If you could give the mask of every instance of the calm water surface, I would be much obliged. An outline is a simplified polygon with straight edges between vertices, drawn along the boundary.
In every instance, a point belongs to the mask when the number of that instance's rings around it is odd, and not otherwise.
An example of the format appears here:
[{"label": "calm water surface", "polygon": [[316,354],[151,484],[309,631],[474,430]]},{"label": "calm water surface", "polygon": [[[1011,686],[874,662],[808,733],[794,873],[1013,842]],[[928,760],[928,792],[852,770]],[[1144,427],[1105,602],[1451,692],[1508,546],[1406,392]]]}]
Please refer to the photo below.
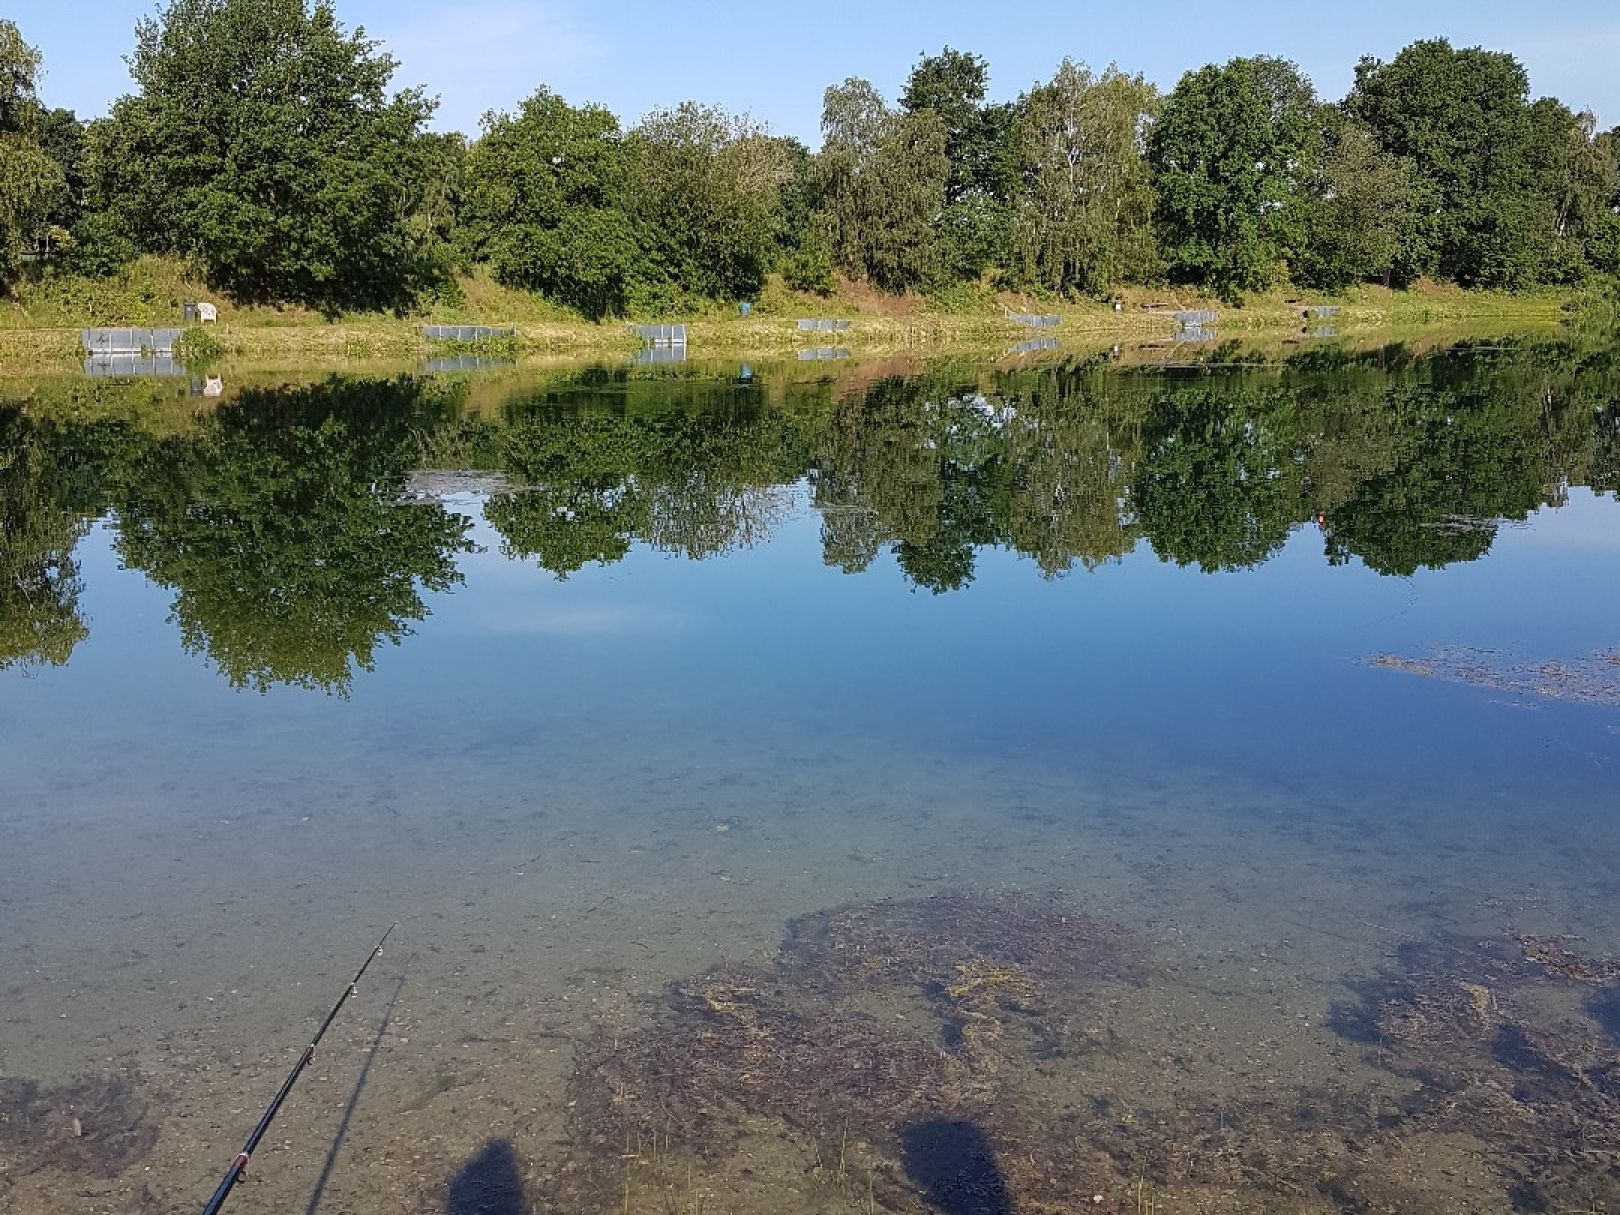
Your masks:
[{"label": "calm water surface", "polygon": [[0,384],[0,1211],[181,1211],[198,1208],[310,1030],[383,926],[400,926],[232,1200],[246,1210],[483,1212],[1616,1210],[1620,1189],[1620,355],[1550,343],[1414,354],[1395,348],[1212,374],[1091,364],[612,369],[232,384],[217,404],[176,381]]}]

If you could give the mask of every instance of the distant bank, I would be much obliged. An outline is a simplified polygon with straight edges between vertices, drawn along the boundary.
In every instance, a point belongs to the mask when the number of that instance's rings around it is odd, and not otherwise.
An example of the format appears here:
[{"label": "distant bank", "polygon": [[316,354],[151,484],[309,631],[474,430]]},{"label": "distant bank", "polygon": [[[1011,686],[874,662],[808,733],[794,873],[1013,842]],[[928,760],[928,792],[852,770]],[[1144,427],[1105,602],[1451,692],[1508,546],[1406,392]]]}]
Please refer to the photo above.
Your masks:
[{"label": "distant bank", "polygon": [[[90,326],[183,326],[186,303],[204,300],[217,304],[218,321],[201,327],[211,356],[231,360],[293,359],[319,362],[411,358],[488,345],[510,354],[629,358],[642,344],[630,321],[683,325],[689,356],[784,356],[833,345],[855,354],[997,352],[1038,340],[1043,347],[1178,339],[1197,346],[1238,337],[1299,334],[1325,338],[1459,326],[1538,330],[1558,325],[1573,297],[1570,291],[1494,292],[1422,283],[1399,291],[1364,285],[1333,296],[1277,289],[1233,307],[1199,292],[1170,287],[1132,287],[1110,300],[1063,302],[963,285],[938,294],[889,295],[846,284],[829,296],[795,292],[773,279],[748,307],[707,305],[665,315],[592,321],[526,292],[508,290],[478,275],[462,279],[455,300],[411,314],[349,313],[328,317],[307,309],[234,305],[192,280],[176,262],[147,258],[115,280],[55,279],[0,304],[0,366],[16,371],[62,367],[83,356],[79,333]],[[436,326],[494,326],[513,336],[461,344],[429,336]]]}]

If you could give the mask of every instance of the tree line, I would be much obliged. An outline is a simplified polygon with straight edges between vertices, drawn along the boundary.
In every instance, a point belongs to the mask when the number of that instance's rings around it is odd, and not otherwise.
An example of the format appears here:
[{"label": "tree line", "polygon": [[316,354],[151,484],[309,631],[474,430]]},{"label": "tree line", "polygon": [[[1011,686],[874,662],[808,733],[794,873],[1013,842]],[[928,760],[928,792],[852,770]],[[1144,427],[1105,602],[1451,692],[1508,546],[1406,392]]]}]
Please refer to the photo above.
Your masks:
[{"label": "tree line", "polygon": [[181,641],[239,687],[291,684],[339,692],[428,613],[423,593],[455,586],[471,521],[435,502],[411,502],[405,491],[413,469],[455,467],[499,471],[522,489],[495,492],[482,507],[507,557],[565,577],[591,564],[614,564],[640,545],[698,560],[767,538],[805,495],[821,522],[821,560],[850,574],[878,569],[934,594],[968,587],[987,548],[1017,552],[1050,577],[1152,551],[1160,560],[1211,571],[1249,568],[1270,559],[1301,524],[1319,529],[1325,560],[1399,576],[1484,556],[1502,521],[1563,501],[1571,484],[1620,493],[1620,352],[1531,343],[1414,357],[1395,347],[1362,356],[1322,350],[1277,369],[1176,379],[1085,363],[1012,373],[941,367],[866,383],[634,379],[629,371],[593,369],[526,386],[494,412],[467,409],[465,379],[330,380],[298,388],[250,389],[181,430],[140,425],[133,398],[158,386],[64,379],[0,404],[0,665],[65,662],[86,635],[77,547],[93,521],[111,516],[119,563],[170,589]]},{"label": "tree line", "polygon": [[1363,57],[1346,98],[1325,100],[1292,62],[1258,55],[1189,70],[1170,92],[1113,65],[1098,72],[1071,58],[1011,102],[990,101],[986,59],[951,47],[919,59],[894,102],[857,77],[825,90],[819,150],[718,107],[689,100],[626,125],[603,106],[572,103],[542,85],[513,112],[489,112],[474,137],[428,130],[437,101],[416,88],[395,89],[396,63],[377,41],[343,27],[328,0],[173,0],[136,27],[131,91],[90,122],[38,99],[39,57],[12,22],[0,20],[0,286],[14,280],[27,254],[83,274],[111,274],[141,252],[190,258],[215,286],[246,302],[297,302],[326,310],[405,309],[454,293],[457,274],[476,269],[595,317],[754,297],[774,272],[797,290],[832,293],[841,275],[892,293],[980,282],[1063,297],[1104,296],[1124,283],[1187,283],[1234,300],[1282,283],[1331,291],[1369,280],[1402,286],[1426,275],[1472,287],[1521,288],[1620,274],[1620,132],[1552,97],[1533,98],[1524,66],[1510,54],[1424,39],[1386,61]]}]

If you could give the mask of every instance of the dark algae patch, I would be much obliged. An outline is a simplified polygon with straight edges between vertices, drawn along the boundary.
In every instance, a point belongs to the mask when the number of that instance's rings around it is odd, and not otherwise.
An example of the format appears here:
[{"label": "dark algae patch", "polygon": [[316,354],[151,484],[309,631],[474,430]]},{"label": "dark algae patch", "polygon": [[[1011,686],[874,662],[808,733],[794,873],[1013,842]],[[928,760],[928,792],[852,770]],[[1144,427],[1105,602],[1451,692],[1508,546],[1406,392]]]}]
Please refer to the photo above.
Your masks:
[{"label": "dark algae patch", "polygon": [[1484,941],[1448,940],[1405,946],[1391,971],[1358,985],[1356,999],[1336,1008],[1334,1026],[1366,1049],[1369,1062],[1413,1084],[1412,1115],[1401,1128],[1463,1133],[1481,1140],[1516,1209],[1528,1211],[1607,1210],[1620,1203],[1620,1063],[1612,1020],[1620,979],[1620,960],[1580,954],[1567,939],[1523,937]]},{"label": "dark algae patch", "polygon": [[[810,1147],[816,1169],[838,1193],[908,1210],[919,1191],[933,1210],[949,1211],[1038,1210],[1038,1205],[1013,1206],[1010,1193],[1041,1187],[1051,1159],[1028,1143],[1016,1096],[1019,1074],[1030,1060],[1062,1053],[1067,1027],[1137,983],[1141,947],[1127,931],[1079,912],[1058,900],[1013,894],[952,893],[919,900],[871,902],[833,909],[792,922],[779,952],[765,965],[726,964],[670,986],[651,1023],[627,1033],[600,1032],[579,1054],[572,1090],[575,1141],[597,1155],[610,1175],[619,1157],[661,1137],[714,1163],[764,1123]],[[1019,1159],[995,1164],[998,1142],[1020,1143]],[[1079,1178],[1065,1158],[1064,1178]]]},{"label": "dark algae patch", "polygon": [[110,1076],[86,1078],[61,1087],[46,1087],[29,1080],[0,1077],[0,1152],[4,1158],[4,1170],[0,1172],[0,1197],[5,1194],[5,1176],[18,1177],[50,1169],[76,1179],[114,1177],[147,1157],[156,1141],[159,1129],[128,1080]]},{"label": "dark algae patch", "polygon": [[908,1127],[901,1138],[905,1175],[921,1189],[928,1204],[946,1215],[1013,1215],[1005,1181],[993,1150],[981,1129],[969,1121],[933,1120]]},{"label": "dark algae patch", "polygon": [[1050,898],[983,891],[844,906],[793,920],[777,953],[760,964],[729,963],[670,985],[645,1024],[603,1028],[579,1050],[571,1090],[572,1140],[597,1178],[597,1199],[608,1200],[634,1161],[681,1159],[712,1180],[756,1167],[767,1142],[777,1161],[803,1159],[805,1180],[825,1209],[999,1213],[1207,1211],[1607,1210],[1620,1201],[1620,1061],[1613,1029],[1620,967],[1564,938],[1441,939],[1403,944],[1387,971],[1353,981],[1324,1024],[1365,1066],[1279,1083],[1177,1055],[1179,1017],[1144,1015],[1174,997],[1160,985],[1152,952],[1139,935]]}]

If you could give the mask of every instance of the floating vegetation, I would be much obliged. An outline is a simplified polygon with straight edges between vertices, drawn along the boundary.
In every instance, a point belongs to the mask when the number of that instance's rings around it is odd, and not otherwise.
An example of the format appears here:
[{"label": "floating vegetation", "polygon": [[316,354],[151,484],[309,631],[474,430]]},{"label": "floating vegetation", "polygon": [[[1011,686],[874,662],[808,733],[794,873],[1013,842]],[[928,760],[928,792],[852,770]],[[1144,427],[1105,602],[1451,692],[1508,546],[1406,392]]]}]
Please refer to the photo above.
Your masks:
[{"label": "floating vegetation", "polygon": [[62,1087],[46,1088],[28,1080],[0,1077],[0,1149],[6,1172],[19,1177],[50,1167],[72,1176],[114,1177],[149,1153],[157,1140],[158,1128],[147,1120],[147,1109],[137,1101],[127,1080],[113,1077],[88,1078]]},{"label": "floating vegetation", "polygon": [[1573,661],[1538,661],[1518,659],[1500,650],[1448,646],[1422,659],[1385,653],[1370,659],[1370,666],[1517,694],[1584,703],[1620,705],[1620,649],[1601,651]]},{"label": "floating vegetation", "polygon": [[1422,522],[1418,525],[1425,530],[1455,535],[1464,535],[1474,533],[1484,533],[1493,537],[1502,526],[1522,528],[1528,525],[1502,518],[1461,514],[1447,514],[1432,520]]},{"label": "floating vegetation", "polygon": [[441,469],[425,469],[413,472],[406,478],[405,485],[398,499],[399,504],[434,503],[444,504],[464,496],[489,497],[499,493],[514,492],[522,488],[502,473],[494,472]]}]

